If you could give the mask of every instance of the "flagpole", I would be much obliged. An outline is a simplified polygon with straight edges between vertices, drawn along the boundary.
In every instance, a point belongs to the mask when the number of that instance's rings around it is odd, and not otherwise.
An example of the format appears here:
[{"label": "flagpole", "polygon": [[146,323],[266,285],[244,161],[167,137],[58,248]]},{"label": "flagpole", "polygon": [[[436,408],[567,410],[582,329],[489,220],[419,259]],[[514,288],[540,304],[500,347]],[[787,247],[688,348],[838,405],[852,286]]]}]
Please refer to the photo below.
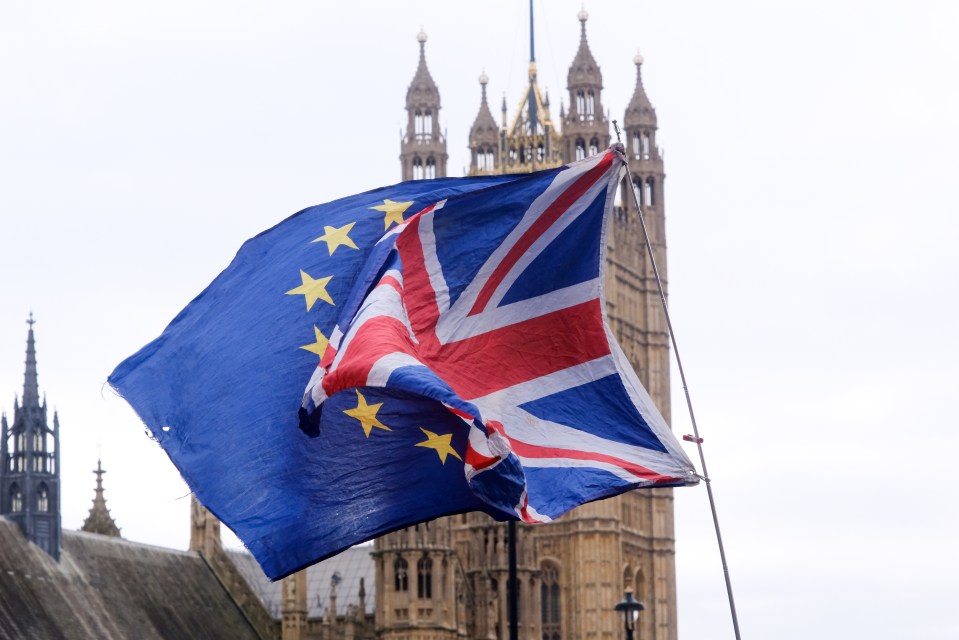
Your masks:
[{"label": "flagpole", "polygon": [[[670,317],[665,293],[651,243],[642,207],[639,202],[633,183],[632,175],[627,161],[624,165],[635,205],[637,209],[644,236],[645,244],[659,292],[672,346],[681,380],[702,470],[702,477],[705,483],[722,565],[734,631],[736,640],[741,640],[730,575],[723,542],[710,478],[707,470],[703,447],[696,420],[686,379]],[[620,129],[616,120],[612,120],[617,137],[617,142],[621,143]]]}]

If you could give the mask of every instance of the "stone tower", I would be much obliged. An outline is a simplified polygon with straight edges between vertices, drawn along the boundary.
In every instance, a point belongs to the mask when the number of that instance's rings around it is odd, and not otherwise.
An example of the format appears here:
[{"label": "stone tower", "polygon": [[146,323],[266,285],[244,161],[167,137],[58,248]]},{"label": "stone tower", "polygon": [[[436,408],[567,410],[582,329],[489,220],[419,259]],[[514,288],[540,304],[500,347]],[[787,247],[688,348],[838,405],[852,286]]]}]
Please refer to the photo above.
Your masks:
[{"label": "stone tower", "polygon": [[[645,489],[583,506],[548,525],[518,525],[519,634],[523,640],[619,640],[623,621],[610,610],[628,588],[647,606],[637,621],[636,640],[673,640],[677,637],[673,510],[671,489]],[[669,417],[669,349],[665,321],[636,206],[632,203],[630,189],[637,192],[661,274],[666,274],[662,156],[656,144],[656,116],[641,80],[642,57],[636,56],[637,83],[624,117],[625,144],[633,185],[624,176],[613,217],[609,223],[606,285],[608,319],[620,345],[667,421]],[[445,601],[457,604],[454,618],[419,620],[411,614],[429,609],[408,595],[409,586],[398,578],[429,545],[409,529],[375,541],[378,635],[414,640],[433,640],[439,624],[445,637],[504,640],[508,637],[507,594],[507,526],[476,512],[432,521],[427,527],[436,540],[451,539],[456,571]],[[602,101],[603,76],[589,46],[586,30],[587,12],[579,12],[580,44],[567,74],[569,109],[561,109],[562,132],[552,126],[548,98],[541,96],[537,84],[532,31],[529,81],[519,108],[510,124],[504,99],[502,124],[498,128],[487,103],[485,72],[480,78],[481,105],[469,134],[470,175],[518,173],[555,166],[599,153],[611,144],[610,126]]]},{"label": "stone tower", "polygon": [[467,633],[464,615],[462,566],[453,549],[451,535],[451,518],[442,518],[435,521],[412,526],[375,539],[373,555],[376,572],[376,603],[375,616],[377,637],[386,640],[453,640]]},{"label": "stone tower", "polygon": [[407,91],[406,106],[408,118],[406,132],[402,138],[400,159],[403,180],[424,179],[446,177],[447,154],[445,135],[440,134],[438,114],[441,107],[438,89],[427,67],[425,54],[426,32],[420,31],[417,36],[420,52],[418,67]]},{"label": "stone tower", "polygon": [[59,453],[59,426],[57,414],[54,410],[52,430],[48,425],[47,401],[40,402],[33,326],[35,322],[31,313],[29,318],[23,395],[19,404],[15,399],[13,425],[8,425],[5,414],[0,421],[0,514],[17,523],[28,539],[59,561],[61,545]]},{"label": "stone tower", "polygon": [[99,458],[97,468],[93,472],[96,476],[95,496],[89,513],[81,528],[82,531],[114,537],[121,537],[120,532],[106,505],[103,486],[102,477],[105,472],[102,468],[101,461]]}]

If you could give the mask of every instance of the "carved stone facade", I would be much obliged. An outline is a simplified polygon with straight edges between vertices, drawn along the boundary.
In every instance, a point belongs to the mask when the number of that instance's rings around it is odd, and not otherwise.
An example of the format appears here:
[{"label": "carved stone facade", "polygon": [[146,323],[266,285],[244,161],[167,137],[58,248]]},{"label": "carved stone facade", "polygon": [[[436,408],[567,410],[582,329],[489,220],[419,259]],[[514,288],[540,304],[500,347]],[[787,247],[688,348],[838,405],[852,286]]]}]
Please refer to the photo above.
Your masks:
[{"label": "carved stone facade", "polygon": [[[672,493],[669,488],[637,491],[585,505],[548,525],[518,525],[519,636],[524,640],[616,640],[622,637],[622,621],[611,609],[628,588],[647,606],[637,621],[636,640],[674,640],[677,636],[675,554]],[[376,635],[384,640],[505,640],[508,636],[507,603],[507,526],[477,512],[444,518],[384,536],[373,543],[376,572]],[[669,343],[656,281],[645,247],[641,223],[629,189],[636,191],[665,286],[666,270],[662,157],[656,144],[657,118],[641,81],[642,57],[636,56],[636,87],[625,114],[623,132],[633,184],[624,176],[608,238],[607,305],[609,323],[625,353],[665,418],[669,421]],[[480,76],[481,106],[468,136],[471,153],[470,175],[525,172],[555,166],[601,152],[611,144],[610,125],[602,103],[603,76],[590,50],[586,33],[587,13],[582,10],[580,46],[568,72],[568,109],[560,107],[561,132],[551,121],[548,98],[540,94],[532,45],[528,87],[512,122],[508,123],[505,99],[501,124],[497,125],[486,100],[487,74]],[[404,179],[414,178],[407,165],[408,141],[404,139],[401,158]],[[420,65],[411,88],[419,82],[426,64],[421,33]]]}]

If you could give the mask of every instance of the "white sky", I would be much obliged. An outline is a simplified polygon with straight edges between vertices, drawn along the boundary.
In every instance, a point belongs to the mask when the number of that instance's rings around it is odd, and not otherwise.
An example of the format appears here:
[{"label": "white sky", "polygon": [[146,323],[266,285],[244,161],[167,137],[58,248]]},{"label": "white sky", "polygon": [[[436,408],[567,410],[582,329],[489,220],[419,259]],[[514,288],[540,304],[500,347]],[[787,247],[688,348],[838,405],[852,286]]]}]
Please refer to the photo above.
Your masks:
[{"label": "white sky", "polygon": [[[959,144],[959,6],[952,2],[702,0],[698,2],[590,2],[589,40],[605,79],[604,104],[620,119],[633,88],[636,47],[645,55],[644,82],[658,113],[668,175],[666,189],[672,310],[717,496],[744,638],[957,638],[959,500],[949,473],[959,441],[950,406],[959,372],[956,315],[958,209],[954,195]],[[188,541],[188,490],[129,408],[102,386],[113,366],[147,342],[227,264],[242,241],[303,207],[396,181],[404,96],[417,62],[416,32],[424,25],[430,70],[440,87],[453,176],[467,164],[466,134],[479,106],[477,76],[486,69],[495,114],[504,90],[512,113],[527,69],[526,8],[522,0],[466,2],[44,2],[12,0],[0,6],[0,404],[12,418],[13,396],[21,392],[27,312],[35,311],[41,388],[62,417],[63,526],[78,529],[90,506],[97,455],[103,456],[108,503],[128,539],[185,549]],[[676,491],[680,633],[684,639],[733,637],[704,487]],[[538,7],[537,46],[541,83],[549,87],[555,116],[578,40],[578,1],[553,0]],[[674,423],[678,434],[689,432],[678,376],[674,378]]]}]

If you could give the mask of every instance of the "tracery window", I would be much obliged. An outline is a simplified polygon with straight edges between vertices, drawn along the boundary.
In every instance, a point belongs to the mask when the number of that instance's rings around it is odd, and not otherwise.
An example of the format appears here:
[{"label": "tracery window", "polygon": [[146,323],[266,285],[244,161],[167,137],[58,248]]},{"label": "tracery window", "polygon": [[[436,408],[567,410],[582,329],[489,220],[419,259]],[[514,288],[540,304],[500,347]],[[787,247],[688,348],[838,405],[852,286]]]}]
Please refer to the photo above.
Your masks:
[{"label": "tracery window", "polygon": [[589,156],[594,156],[598,154],[599,148],[599,143],[598,139],[594,137],[590,140],[589,149]]},{"label": "tracery window", "polygon": [[586,112],[586,98],[584,93],[582,90],[578,90],[576,94],[576,111],[578,115],[580,120],[584,119]]},{"label": "tracery window", "polygon": [[561,640],[561,602],[559,580],[559,567],[553,562],[544,562],[541,566],[541,610],[542,640]]},{"label": "tracery window", "polygon": [[587,118],[591,120],[595,117],[595,96],[593,90],[589,90],[586,97],[586,110]]},{"label": "tracery window", "polygon": [[424,177],[427,179],[431,179],[436,177],[435,164],[435,159],[431,156],[426,161]]},{"label": "tracery window", "polygon": [[432,598],[432,562],[430,558],[424,556],[420,558],[417,564],[417,596],[420,598]]},{"label": "tracery window", "polygon": [[49,493],[47,487],[44,485],[40,485],[37,496],[37,510],[41,513],[49,512]]},{"label": "tracery window", "polygon": [[419,157],[414,157],[412,163],[412,172],[414,180],[418,180],[423,179],[424,175],[424,170],[422,162]]},{"label": "tracery window", "polygon": [[15,513],[23,511],[23,497],[21,491],[17,485],[13,485],[10,490],[11,496],[11,511]]},{"label": "tracery window", "polygon": [[575,144],[576,144],[575,153],[575,159],[580,160],[585,159],[586,155],[585,141],[581,138],[577,138]]},{"label": "tracery window", "polygon": [[408,564],[406,560],[400,557],[394,561],[395,590],[398,591],[408,591]]}]

